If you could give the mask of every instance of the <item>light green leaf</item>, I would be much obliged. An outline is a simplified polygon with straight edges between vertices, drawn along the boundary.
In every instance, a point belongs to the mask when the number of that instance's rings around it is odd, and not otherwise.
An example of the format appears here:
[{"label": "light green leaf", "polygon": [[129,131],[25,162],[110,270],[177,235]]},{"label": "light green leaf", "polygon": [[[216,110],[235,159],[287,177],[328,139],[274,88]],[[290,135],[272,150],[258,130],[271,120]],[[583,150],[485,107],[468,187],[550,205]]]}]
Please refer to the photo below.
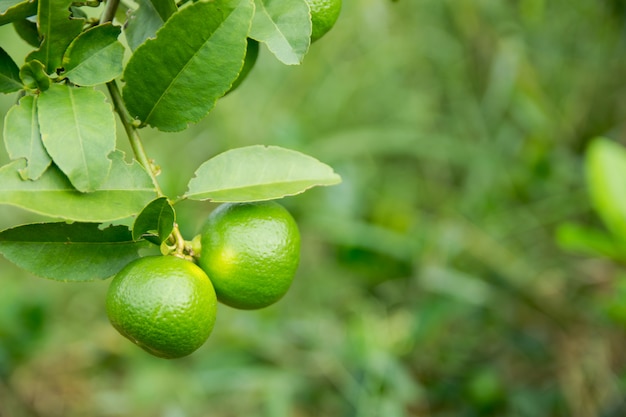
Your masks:
[{"label": "light green leaf", "polygon": [[45,91],[50,87],[51,81],[45,70],[44,64],[37,60],[33,60],[28,62],[27,62],[20,68],[19,73],[20,78],[26,88],[38,92]]},{"label": "light green leaf", "polygon": [[626,240],[626,149],[622,146],[603,138],[596,138],[587,149],[585,165],[588,185],[593,206],[608,228],[619,238]]},{"label": "light green leaf", "polygon": [[626,260],[626,244],[615,239],[614,236],[602,231],[570,223],[564,223],[557,228],[556,235],[556,239],[558,246],[565,250],[585,255],[607,257],[618,261],[622,261]]},{"label": "light green leaf", "polygon": [[39,0],[37,14],[39,32],[43,40],[40,48],[34,51],[27,56],[26,61],[37,60],[43,63],[48,74],[53,74],[62,64],[62,58],[67,48],[72,41],[82,30],[84,19],[79,19],[71,18],[69,8],[72,2],[71,0]]},{"label": "light green leaf", "polygon": [[96,26],[80,34],[68,47],[63,60],[64,71],[61,76],[68,78],[75,84],[83,86],[92,86],[105,83],[121,75],[123,69],[124,47],[117,39],[121,31],[120,27],[109,23]]},{"label": "light green leaf", "polygon": [[326,186],[341,183],[341,178],[329,166],[310,156],[291,150],[273,146],[254,145],[230,150],[216,156],[201,165],[190,182],[186,197],[195,200],[211,200],[217,202],[241,202],[270,200],[301,193],[314,186]]},{"label": "light green leaf", "polygon": [[134,50],[149,38],[154,38],[157,32],[169,18],[172,15],[178,10],[174,0],[137,0],[138,8],[129,15],[125,28],[125,34],[129,47]]},{"label": "light green leaf", "polygon": [[18,160],[0,168],[0,204],[12,205],[33,212],[51,217],[73,221],[92,222],[102,222],[122,219],[138,214],[151,201],[156,197],[156,191],[148,174],[138,163],[127,164],[124,160],[122,152],[115,152],[111,155],[112,165],[110,175],[97,191],[90,193],[80,193],[71,185],[63,173],[54,164],[36,181],[22,181],[18,171],[25,168],[25,160]]},{"label": "light green leaf", "polygon": [[19,90],[23,88],[19,75],[19,69],[17,65],[7,53],[5,50],[0,47],[0,93],[11,93]]},{"label": "light green leaf", "polygon": [[108,155],[114,150],[116,137],[113,109],[106,101],[102,92],[89,88],[77,88],[62,84],[53,84],[51,88],[40,95],[37,105],[40,129],[44,146],[54,162],[67,176],[76,189],[82,192],[96,191],[106,179],[111,165]]},{"label": "light green leaf", "polygon": [[180,10],[172,16],[158,32],[156,39],[149,39],[136,50],[127,65],[123,77],[126,82],[123,92],[124,99],[130,113],[143,123],[165,131],[181,130],[203,118],[213,107],[217,99],[225,94],[237,77],[243,65],[248,34],[254,9],[252,0],[241,0],[237,7],[231,7],[227,1],[197,2]]},{"label": "light green leaf", "polygon": [[27,166],[23,169],[19,171],[23,180],[35,180],[39,178],[51,164],[51,160],[42,143],[38,122],[36,102],[37,96],[25,96],[20,99],[19,103],[10,108],[5,117],[4,132],[3,132],[6,148],[11,159],[25,158],[27,161]]},{"label": "light green leaf", "polygon": [[173,231],[175,219],[175,212],[173,208],[166,197],[160,197],[149,203],[142,211],[136,219],[134,223],[132,232],[134,240],[145,239],[159,246]]},{"label": "light green leaf", "polygon": [[88,281],[108,278],[114,275],[129,262],[139,257],[138,251],[146,242],[134,242],[127,226],[111,226],[100,230],[98,223],[39,223],[20,226],[0,232],[0,253],[11,262],[37,276],[62,281]]},{"label": "light green leaf", "polygon": [[305,0],[255,0],[256,10],[251,30],[250,37],[260,42],[265,43],[269,50],[284,64],[293,65],[301,63],[309,48],[312,27],[311,22],[310,10]]},{"label": "light green leaf", "polygon": [[37,1],[33,0],[0,0],[0,26],[9,23],[23,19],[27,17],[35,15],[37,12]]}]

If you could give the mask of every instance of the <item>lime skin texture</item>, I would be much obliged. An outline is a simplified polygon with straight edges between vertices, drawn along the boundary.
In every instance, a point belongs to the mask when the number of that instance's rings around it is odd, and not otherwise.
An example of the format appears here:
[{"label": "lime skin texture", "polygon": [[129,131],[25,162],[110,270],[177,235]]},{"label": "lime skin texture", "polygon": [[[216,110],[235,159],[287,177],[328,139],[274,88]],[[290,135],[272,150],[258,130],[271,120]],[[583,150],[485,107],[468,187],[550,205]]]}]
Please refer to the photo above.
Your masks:
[{"label": "lime skin texture", "polygon": [[200,267],[207,273],[215,288],[218,300],[224,304],[235,308],[248,310],[264,308],[276,302],[284,296],[292,284],[300,259],[300,235],[296,222],[288,211],[281,205],[273,201],[248,203],[227,203],[220,206],[210,214],[204,224],[201,234],[201,254],[198,260]]},{"label": "lime skin texture", "polygon": [[111,323],[121,334],[146,351],[158,357],[170,359],[183,357],[195,351],[207,340],[213,329],[216,317],[217,303],[215,292],[212,284],[204,272],[193,262],[173,256],[149,256],[134,260],[123,268],[113,279],[108,290],[106,300],[106,311]]}]

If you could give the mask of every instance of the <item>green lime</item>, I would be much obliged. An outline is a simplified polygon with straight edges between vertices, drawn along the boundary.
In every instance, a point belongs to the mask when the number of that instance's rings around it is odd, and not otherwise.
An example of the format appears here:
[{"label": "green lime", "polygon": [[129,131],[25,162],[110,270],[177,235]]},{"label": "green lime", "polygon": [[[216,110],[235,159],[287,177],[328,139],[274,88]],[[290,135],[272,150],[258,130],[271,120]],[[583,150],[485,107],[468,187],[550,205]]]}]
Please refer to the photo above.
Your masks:
[{"label": "green lime", "polygon": [[311,13],[312,29],[311,42],[315,42],[327,33],[335,25],[340,13],[342,5],[342,0],[306,0],[309,6]]},{"label": "green lime", "polygon": [[151,354],[164,358],[177,358],[185,356],[196,350],[206,341],[213,329],[216,317],[217,302],[214,288],[205,273],[195,263],[173,256],[150,256],[137,259],[125,266],[115,277],[109,287],[106,299],[106,310],[111,324],[124,336]]},{"label": "green lime", "polygon": [[220,206],[210,214],[202,229],[201,236],[201,253],[198,263],[210,278],[215,288],[218,300],[227,305],[242,309],[255,309],[262,308],[274,303],[284,296],[292,282],[300,259],[300,236],[296,222],[287,210],[277,202],[257,202],[255,203],[228,203]]}]

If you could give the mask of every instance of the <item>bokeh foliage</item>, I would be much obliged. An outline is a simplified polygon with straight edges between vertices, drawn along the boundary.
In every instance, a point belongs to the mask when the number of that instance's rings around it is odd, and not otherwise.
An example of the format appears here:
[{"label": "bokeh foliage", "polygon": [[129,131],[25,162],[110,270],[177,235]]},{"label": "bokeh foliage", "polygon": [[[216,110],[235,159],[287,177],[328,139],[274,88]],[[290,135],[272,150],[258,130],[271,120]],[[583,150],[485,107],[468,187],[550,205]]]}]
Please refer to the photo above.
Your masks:
[{"label": "bokeh foliage", "polygon": [[[626,356],[626,273],[612,261],[568,253],[555,243],[555,229],[565,221],[602,227],[590,204],[583,174],[584,151],[591,138],[601,135],[626,143],[626,14],[620,0],[511,0],[362,0],[346,3],[336,28],[314,46],[301,67],[284,67],[262,49],[257,66],[239,89],[219,102],[208,118],[183,133],[167,134],[151,130],[146,140],[147,151],[162,168],[161,180],[168,195],[183,195],[186,181],[204,159],[232,147],[256,144],[280,145],[306,152],[333,166],[343,177],[342,185],[282,200],[301,224],[303,261],[292,291],[279,304],[259,312],[241,312],[221,306],[219,323],[208,343],[190,358],[169,362],[150,357],[120,337],[107,322],[103,305],[107,282],[64,284],[27,276],[4,260],[0,260],[0,416],[204,416],[295,417],[320,416],[390,417],[413,416],[620,416],[626,414]],[[190,239],[211,208],[207,203],[181,202],[177,209],[181,230]],[[2,207],[2,228],[33,220],[19,210]],[[0,32],[9,53],[19,62],[22,46],[6,25]],[[11,103],[0,97],[2,115]]]}]

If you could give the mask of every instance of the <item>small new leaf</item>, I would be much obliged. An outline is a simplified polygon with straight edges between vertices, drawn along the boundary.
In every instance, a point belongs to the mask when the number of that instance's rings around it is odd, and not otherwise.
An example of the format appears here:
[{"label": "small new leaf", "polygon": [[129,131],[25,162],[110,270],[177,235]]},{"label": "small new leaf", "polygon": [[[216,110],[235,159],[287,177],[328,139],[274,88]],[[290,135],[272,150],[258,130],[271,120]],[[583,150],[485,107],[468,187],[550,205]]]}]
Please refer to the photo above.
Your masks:
[{"label": "small new leaf", "polygon": [[173,208],[166,197],[161,197],[152,201],[146,206],[135,220],[132,231],[134,240],[144,239],[159,246],[172,232],[174,227],[175,217],[175,212]]},{"label": "small new leaf", "polygon": [[260,42],[265,43],[269,50],[283,63],[289,65],[296,65],[301,63],[309,48],[312,28],[309,7],[305,0],[255,0],[256,10],[251,30],[250,37]]},{"label": "small new leaf", "polygon": [[61,74],[77,85],[86,86],[93,86],[111,81],[122,73],[123,69],[124,46],[117,40],[121,31],[120,27],[109,23],[96,26],[82,33],[72,41],[65,54],[63,61],[64,72]]},{"label": "small new leaf", "polygon": [[0,47],[0,93],[11,93],[20,90],[22,87],[22,83],[20,79],[18,66],[6,52],[5,50]]},{"label": "small new leaf", "polygon": [[341,178],[329,166],[312,157],[299,152],[274,146],[255,145],[230,150],[216,156],[201,165],[190,182],[185,197],[195,200],[209,200],[217,202],[244,202],[270,200],[301,193],[314,186],[326,186],[341,183]]},{"label": "small new leaf", "polygon": [[139,257],[138,250],[146,243],[134,241],[130,232],[126,226],[110,226],[101,230],[98,223],[62,223],[42,223],[19,226],[0,232],[0,252],[4,257],[18,266],[37,276],[60,281],[88,281],[105,279],[114,275],[129,262]]},{"label": "small new leaf", "polygon": [[25,180],[35,180],[39,178],[51,164],[51,160],[42,143],[39,127],[36,102],[38,96],[25,96],[20,99],[19,103],[10,108],[5,117],[4,131],[3,133],[6,147],[9,155],[12,160],[21,158],[25,158],[27,162],[27,166],[19,171],[21,177]]},{"label": "small new leaf", "polygon": [[102,92],[89,88],[77,88],[62,84],[55,84],[41,94],[37,103],[39,123],[44,146],[54,162],[66,175],[74,187],[81,192],[90,192],[98,190],[107,177],[111,166],[111,160],[107,157],[115,149],[116,134],[113,110]]},{"label": "small new leaf", "polygon": [[20,68],[19,75],[25,87],[30,90],[38,92],[47,90],[50,86],[51,82],[45,70],[45,66],[39,60],[33,60],[28,62],[27,62]]}]

